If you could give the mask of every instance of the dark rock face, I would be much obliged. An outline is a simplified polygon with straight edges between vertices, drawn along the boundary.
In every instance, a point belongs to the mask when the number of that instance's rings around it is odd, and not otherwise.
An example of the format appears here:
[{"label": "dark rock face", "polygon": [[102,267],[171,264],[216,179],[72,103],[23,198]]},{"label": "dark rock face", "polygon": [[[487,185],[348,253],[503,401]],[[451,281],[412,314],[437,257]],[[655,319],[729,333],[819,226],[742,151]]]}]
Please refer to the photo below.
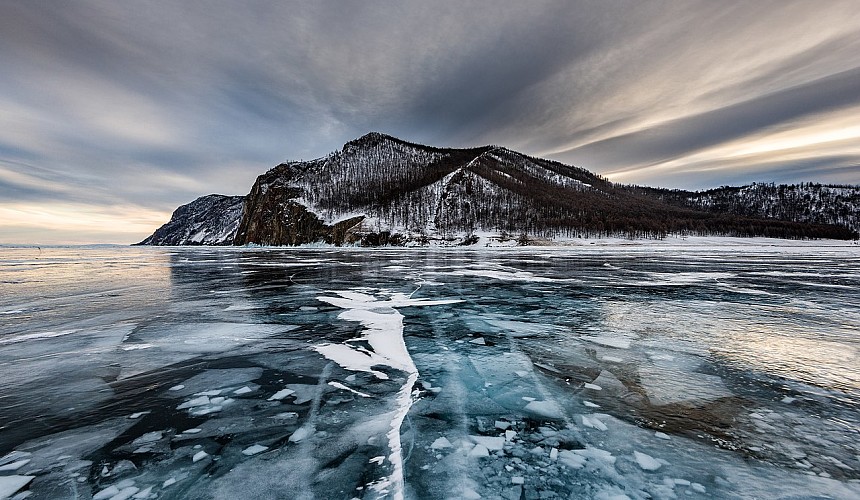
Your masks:
[{"label": "dark rock face", "polygon": [[[242,197],[204,197],[177,210],[172,220],[142,244],[223,244],[296,245],[312,243],[375,245],[423,244],[435,240],[446,244],[475,243],[475,233],[488,233],[520,241],[531,241],[536,238],[620,236],[634,238],[661,238],[671,234],[855,239],[860,188],[848,186],[838,190],[838,218],[801,217],[798,205],[809,199],[820,205],[826,196],[793,196],[791,209],[784,210],[769,192],[753,198],[747,188],[697,193],[618,185],[583,169],[492,146],[462,149],[447,149],[414,144],[379,133],[371,133],[344,145],[342,149],[316,160],[280,164],[259,177],[242,203]],[[742,199],[772,200],[766,213],[738,209]]]},{"label": "dark rock face", "polygon": [[213,194],[207,196],[203,196],[192,202],[181,206],[175,210],[169,222],[158,229],[150,236],[137,244],[142,245],[232,245],[240,219],[244,200],[244,196],[226,196]]}]

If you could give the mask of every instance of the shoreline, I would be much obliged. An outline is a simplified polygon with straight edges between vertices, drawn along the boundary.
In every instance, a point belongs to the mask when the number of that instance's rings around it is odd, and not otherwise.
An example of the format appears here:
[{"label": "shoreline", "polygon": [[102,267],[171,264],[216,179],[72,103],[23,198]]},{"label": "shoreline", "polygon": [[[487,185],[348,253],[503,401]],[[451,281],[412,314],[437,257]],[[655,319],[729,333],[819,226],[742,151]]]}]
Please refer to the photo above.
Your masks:
[{"label": "shoreline", "polygon": [[752,248],[860,248],[860,242],[855,240],[813,239],[801,240],[758,237],[703,236],[669,237],[661,239],[593,238],[538,239],[526,245],[520,245],[514,240],[503,242],[481,234],[477,243],[470,245],[442,244],[393,246],[389,245],[375,246],[339,246],[323,243],[304,244],[295,246],[261,245],[169,245],[105,244],[0,244],[0,249],[58,249],[69,248],[92,249],[128,248],[215,249],[252,249],[256,250],[285,249],[395,250],[466,250],[565,249],[614,248],[652,248],[656,249],[711,248],[743,247]]}]

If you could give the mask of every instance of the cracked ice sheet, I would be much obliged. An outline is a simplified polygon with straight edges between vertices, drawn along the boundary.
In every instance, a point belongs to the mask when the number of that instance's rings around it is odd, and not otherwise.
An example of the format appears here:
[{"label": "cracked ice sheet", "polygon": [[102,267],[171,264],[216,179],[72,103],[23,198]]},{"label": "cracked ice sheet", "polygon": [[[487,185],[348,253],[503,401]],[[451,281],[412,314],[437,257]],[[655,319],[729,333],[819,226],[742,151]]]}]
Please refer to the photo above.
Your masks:
[{"label": "cracked ice sheet", "polygon": [[551,283],[559,280],[551,278],[537,276],[529,272],[521,271],[506,271],[490,270],[466,269],[451,271],[445,274],[460,276],[483,277],[504,281],[515,281],[534,282]]},{"label": "cracked ice sheet", "polygon": [[122,371],[119,378],[127,378],[145,372],[154,370],[173,363],[177,363],[200,355],[222,353],[246,348],[253,351],[255,345],[260,344],[275,335],[297,329],[295,325],[255,323],[201,322],[175,325],[156,324],[137,331],[134,337],[152,346],[143,350],[125,351],[121,359]]},{"label": "cracked ice sheet", "polygon": [[656,359],[650,364],[646,364],[639,367],[641,382],[649,400],[652,405],[665,405],[677,403],[684,403],[696,405],[702,405],[720,398],[729,397],[733,395],[728,389],[721,378],[717,376],[704,374],[694,371],[701,363],[698,359],[686,356],[673,356],[673,359]]},{"label": "cracked ice sheet", "polygon": [[418,378],[418,371],[407,349],[403,335],[403,316],[395,309],[401,307],[457,304],[462,300],[440,300],[414,299],[402,293],[389,293],[389,299],[379,300],[371,295],[354,291],[341,291],[335,293],[340,297],[320,296],[318,300],[346,310],[337,315],[340,320],[359,322],[365,329],[359,338],[367,343],[370,349],[343,344],[324,344],[313,347],[317,352],[348,370],[370,372],[380,379],[387,379],[388,375],[372,367],[381,365],[404,372],[408,377],[395,395],[396,409],[385,420],[390,419],[390,426],[386,434],[389,450],[388,461],[391,465],[391,474],[387,477],[372,482],[366,486],[381,494],[390,494],[393,499],[404,499],[405,491],[401,437],[401,426],[412,405],[412,389]]}]

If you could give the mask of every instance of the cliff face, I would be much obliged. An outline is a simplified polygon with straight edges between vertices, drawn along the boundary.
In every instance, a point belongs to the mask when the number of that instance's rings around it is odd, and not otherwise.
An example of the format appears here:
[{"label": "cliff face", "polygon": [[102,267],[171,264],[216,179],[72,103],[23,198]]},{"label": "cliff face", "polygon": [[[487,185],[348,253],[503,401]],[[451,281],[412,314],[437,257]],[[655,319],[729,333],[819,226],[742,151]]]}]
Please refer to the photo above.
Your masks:
[{"label": "cliff face", "polygon": [[245,197],[241,196],[226,196],[214,194],[201,197],[190,203],[181,206],[174,211],[169,222],[158,229],[150,236],[137,244],[142,245],[232,245],[239,222]]},{"label": "cliff face", "polygon": [[[750,188],[735,188],[719,191],[719,204],[713,191],[697,193],[617,185],[586,170],[492,146],[463,149],[445,149],[409,143],[383,134],[371,133],[346,144],[341,150],[312,161],[284,163],[259,176],[246,197],[204,197],[177,209],[171,221],[142,244],[226,244],[295,245],[318,242],[365,245],[423,243],[434,240],[450,244],[474,241],[474,232],[493,233],[501,238],[603,236],[658,238],[671,234],[850,239],[856,237],[857,199],[844,197],[845,191],[860,192],[860,187],[842,187],[837,220],[792,216],[806,197],[794,197],[791,210],[778,210],[773,206],[766,212],[722,209],[749,198]],[[811,200],[821,205],[821,196]]]}]

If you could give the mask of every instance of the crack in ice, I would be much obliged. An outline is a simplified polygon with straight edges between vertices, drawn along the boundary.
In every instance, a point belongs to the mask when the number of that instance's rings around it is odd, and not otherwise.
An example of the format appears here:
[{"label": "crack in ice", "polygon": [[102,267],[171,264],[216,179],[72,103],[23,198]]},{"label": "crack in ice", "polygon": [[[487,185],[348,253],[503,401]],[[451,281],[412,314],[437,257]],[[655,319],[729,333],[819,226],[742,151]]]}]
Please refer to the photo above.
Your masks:
[{"label": "crack in ice", "polygon": [[395,399],[396,405],[387,435],[389,452],[388,459],[392,466],[392,473],[386,478],[368,485],[381,494],[387,493],[399,500],[404,498],[404,479],[401,434],[401,427],[413,403],[412,389],[418,378],[418,370],[406,347],[403,332],[403,316],[395,309],[400,307],[442,305],[463,302],[459,300],[440,300],[414,299],[402,293],[391,294],[388,300],[378,300],[373,296],[352,291],[335,292],[339,297],[320,296],[316,299],[345,310],[338,315],[338,319],[359,322],[365,329],[359,339],[366,342],[370,349],[344,344],[323,344],[313,347],[318,352],[347,370],[368,372],[380,379],[389,379],[388,375],[372,367],[382,365],[407,373],[407,379],[398,391]]}]

